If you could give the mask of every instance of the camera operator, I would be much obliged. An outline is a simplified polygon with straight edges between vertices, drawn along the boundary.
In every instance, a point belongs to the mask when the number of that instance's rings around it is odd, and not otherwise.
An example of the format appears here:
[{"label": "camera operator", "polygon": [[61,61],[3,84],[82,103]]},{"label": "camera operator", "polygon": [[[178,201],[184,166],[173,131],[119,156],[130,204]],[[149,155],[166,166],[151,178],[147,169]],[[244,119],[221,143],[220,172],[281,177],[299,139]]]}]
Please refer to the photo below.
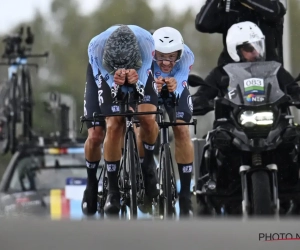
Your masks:
[{"label": "camera operator", "polygon": [[258,25],[266,37],[266,60],[274,60],[283,64],[282,46],[283,26],[284,16],[286,12],[286,0],[207,0],[196,17],[195,24],[197,30],[204,33],[221,33],[223,36],[223,51],[222,51],[218,61],[218,65],[222,65],[233,62],[228,53],[226,47],[226,37],[228,29],[234,24],[245,21],[250,21]]}]

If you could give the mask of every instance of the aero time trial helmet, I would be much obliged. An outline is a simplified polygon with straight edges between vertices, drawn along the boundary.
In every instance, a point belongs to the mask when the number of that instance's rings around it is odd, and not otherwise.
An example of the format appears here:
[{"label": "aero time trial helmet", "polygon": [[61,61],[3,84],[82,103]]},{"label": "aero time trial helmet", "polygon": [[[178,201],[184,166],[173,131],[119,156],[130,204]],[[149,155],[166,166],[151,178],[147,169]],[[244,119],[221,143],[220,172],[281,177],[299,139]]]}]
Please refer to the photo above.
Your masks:
[{"label": "aero time trial helmet", "polygon": [[140,48],[136,37],[132,30],[126,25],[122,25],[114,31],[108,38],[106,42],[104,47],[104,51],[102,61],[103,66],[109,74],[113,74],[116,70],[121,68],[138,70],[142,65],[142,60]]},{"label": "aero time trial helmet", "polygon": [[174,52],[179,51],[178,57],[176,61],[176,62],[180,60],[183,54],[184,50],[184,41],[179,31],[171,27],[163,27],[161,28],[156,30],[153,34],[154,41],[155,43],[155,50],[160,52],[163,53],[170,53]]}]

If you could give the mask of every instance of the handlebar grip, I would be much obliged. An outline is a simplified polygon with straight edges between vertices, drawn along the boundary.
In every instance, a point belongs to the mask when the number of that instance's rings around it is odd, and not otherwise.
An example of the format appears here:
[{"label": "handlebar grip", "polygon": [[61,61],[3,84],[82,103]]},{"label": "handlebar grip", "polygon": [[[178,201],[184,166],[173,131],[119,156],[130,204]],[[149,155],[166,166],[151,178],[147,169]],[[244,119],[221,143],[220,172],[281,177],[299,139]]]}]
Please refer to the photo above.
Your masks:
[{"label": "handlebar grip", "polygon": [[139,103],[143,100],[144,96],[144,91],[145,93],[144,87],[143,85],[139,86],[136,83],[135,86],[137,88],[134,88],[134,85],[129,84],[125,84],[121,86],[120,85],[116,85],[116,86],[111,88],[111,95],[114,100],[114,102],[117,102],[119,97],[121,96],[120,94],[120,90],[121,92],[123,86],[129,87],[133,87],[132,88],[137,91],[135,92],[138,96],[138,101]]},{"label": "handlebar grip", "polygon": [[[160,94],[161,98],[166,100],[167,99],[171,98],[172,100],[176,107],[177,105],[177,97],[174,92],[169,92],[166,85],[162,87]],[[171,97],[170,96],[171,94]]]},{"label": "handlebar grip", "polygon": [[176,100],[176,96],[174,92],[169,92],[169,94],[170,94],[172,99],[174,102],[175,104]]}]

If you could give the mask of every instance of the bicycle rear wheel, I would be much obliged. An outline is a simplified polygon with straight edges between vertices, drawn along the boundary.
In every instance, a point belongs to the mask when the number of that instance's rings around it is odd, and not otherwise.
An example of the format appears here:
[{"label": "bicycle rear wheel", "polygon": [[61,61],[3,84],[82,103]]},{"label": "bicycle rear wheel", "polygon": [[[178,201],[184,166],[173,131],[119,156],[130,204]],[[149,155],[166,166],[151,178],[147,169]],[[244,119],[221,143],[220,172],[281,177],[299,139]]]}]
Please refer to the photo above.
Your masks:
[{"label": "bicycle rear wheel", "polygon": [[97,207],[98,205],[98,209],[97,209],[100,216],[100,217],[104,218],[104,206],[107,198],[108,190],[108,182],[106,166],[102,166],[102,167],[99,178],[98,179],[98,185],[101,184],[102,184],[102,191],[98,192],[97,200],[98,202]]},{"label": "bicycle rear wheel", "polygon": [[[130,205],[129,202],[130,202],[128,198],[127,200],[127,193],[126,193],[129,177],[128,173],[129,173],[127,157],[127,148],[126,149],[125,147],[120,163],[120,167],[118,175],[118,178],[121,196],[120,205],[121,203],[121,214],[120,212],[121,218],[122,218],[126,219],[127,215],[127,205],[131,206]],[[126,145],[128,144],[125,144],[126,147],[127,147]]]},{"label": "bicycle rear wheel", "polygon": [[134,136],[133,131],[128,131],[128,135],[127,140],[128,140],[127,147],[127,153],[128,153],[127,157],[127,161],[129,165],[130,177],[131,188],[130,189],[130,218],[136,219],[137,217],[137,194],[136,175],[136,166],[135,149]]}]

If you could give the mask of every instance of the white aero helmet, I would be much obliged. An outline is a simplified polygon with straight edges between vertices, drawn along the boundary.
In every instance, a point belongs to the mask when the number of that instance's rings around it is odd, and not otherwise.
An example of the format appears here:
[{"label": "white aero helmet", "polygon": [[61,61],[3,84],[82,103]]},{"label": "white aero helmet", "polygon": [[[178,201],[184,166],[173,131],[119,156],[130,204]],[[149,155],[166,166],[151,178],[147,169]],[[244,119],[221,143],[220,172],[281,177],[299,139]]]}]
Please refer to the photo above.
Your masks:
[{"label": "white aero helmet", "polygon": [[155,44],[155,50],[156,50],[162,53],[170,53],[178,51],[180,51],[177,59],[176,62],[180,60],[183,54],[184,50],[184,41],[179,31],[171,27],[163,27],[158,29],[153,33],[153,37]]},{"label": "white aero helmet", "polygon": [[251,44],[260,55],[262,57],[264,57],[265,51],[265,36],[257,25],[251,22],[247,21],[246,22],[242,22],[232,25],[228,31],[227,34],[226,40],[227,50],[231,58],[236,62],[242,61],[241,60],[240,56],[238,53],[237,47],[240,45],[249,44]]}]

